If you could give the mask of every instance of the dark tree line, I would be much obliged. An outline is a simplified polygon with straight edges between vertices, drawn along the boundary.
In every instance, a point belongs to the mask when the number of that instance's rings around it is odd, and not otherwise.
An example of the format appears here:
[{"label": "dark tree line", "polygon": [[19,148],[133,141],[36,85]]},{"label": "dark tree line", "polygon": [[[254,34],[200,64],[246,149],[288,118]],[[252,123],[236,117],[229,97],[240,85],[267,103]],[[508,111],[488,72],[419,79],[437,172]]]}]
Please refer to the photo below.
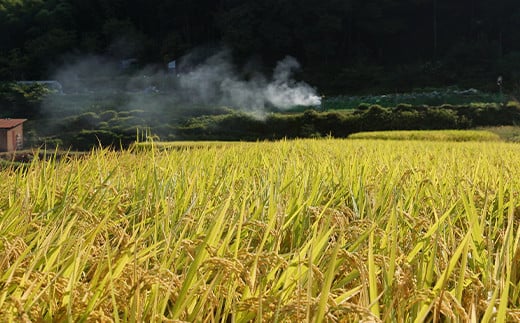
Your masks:
[{"label": "dark tree line", "polygon": [[[403,87],[412,82],[426,83],[484,80],[500,73],[512,84],[520,79],[520,4],[517,0],[319,0],[116,0],[0,0],[0,79],[9,80],[46,78],[54,67],[61,64],[68,55],[85,54],[101,54],[120,59],[136,57],[141,64],[155,63],[162,64],[182,56],[195,48],[205,45],[224,45],[232,48],[238,59],[256,58],[269,64],[291,54],[303,63],[310,79],[327,86],[342,88],[344,79],[357,80],[358,88],[376,80],[388,84],[397,84]],[[396,77],[384,79],[389,70]]]},{"label": "dark tree line", "polygon": [[193,118],[181,126],[176,127],[173,139],[180,140],[247,140],[320,137],[332,136],[338,138],[346,137],[354,133],[365,131],[409,130],[469,129],[479,127],[514,125],[520,123],[520,104],[511,102],[507,104],[481,104],[477,106],[454,106],[450,105],[434,106],[413,106],[404,104],[391,108],[385,108],[378,105],[363,106],[351,111],[347,110],[319,112],[311,110],[296,114],[271,114],[264,119],[260,119],[241,113],[231,113],[220,116]]}]

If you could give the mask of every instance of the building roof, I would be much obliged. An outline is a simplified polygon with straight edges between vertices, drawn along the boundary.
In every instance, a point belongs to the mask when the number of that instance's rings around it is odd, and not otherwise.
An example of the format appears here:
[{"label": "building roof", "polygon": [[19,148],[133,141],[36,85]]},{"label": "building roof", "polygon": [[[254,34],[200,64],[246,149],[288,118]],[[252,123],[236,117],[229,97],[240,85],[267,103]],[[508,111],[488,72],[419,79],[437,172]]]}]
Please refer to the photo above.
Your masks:
[{"label": "building roof", "polygon": [[15,127],[21,124],[26,121],[28,120],[26,119],[0,119],[0,129],[10,129]]}]

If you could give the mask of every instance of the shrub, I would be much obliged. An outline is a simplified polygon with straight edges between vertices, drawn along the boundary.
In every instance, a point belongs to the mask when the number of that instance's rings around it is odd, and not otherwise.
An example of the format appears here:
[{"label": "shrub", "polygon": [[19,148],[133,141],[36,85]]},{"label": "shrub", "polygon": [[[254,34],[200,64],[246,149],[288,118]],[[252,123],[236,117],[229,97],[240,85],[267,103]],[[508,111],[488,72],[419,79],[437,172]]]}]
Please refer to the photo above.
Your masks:
[{"label": "shrub", "polygon": [[54,149],[59,148],[57,147],[63,148],[63,140],[59,138],[42,138],[40,144],[41,145],[47,149]]},{"label": "shrub", "polygon": [[378,104],[372,104],[374,105],[370,105],[368,110],[367,112],[371,114],[378,114],[383,113],[387,111],[384,107]]},{"label": "shrub", "polygon": [[411,111],[413,108],[411,104],[403,103],[399,103],[396,107],[397,110]]},{"label": "shrub", "polygon": [[509,108],[514,108],[520,110],[520,102],[519,102],[515,100],[516,101],[509,101],[506,103],[506,107]]},{"label": "shrub", "polygon": [[368,110],[371,105],[372,104],[366,103],[360,103],[357,108],[357,109],[361,111],[365,111]]},{"label": "shrub", "polygon": [[97,128],[100,121],[99,117],[93,112],[87,112],[78,116],[75,121],[76,129],[93,129]]},{"label": "shrub", "polygon": [[420,115],[418,111],[410,110],[412,111],[406,110],[396,110],[392,115],[392,129],[411,130],[415,129],[422,128],[420,124],[421,119]]},{"label": "shrub", "polygon": [[107,122],[113,119],[117,118],[118,114],[116,111],[112,110],[106,110],[108,111],[104,111],[99,114],[99,119],[103,121]]},{"label": "shrub", "polygon": [[426,111],[423,115],[423,119],[424,123],[428,129],[455,129],[459,128],[458,117],[455,111],[438,108],[431,108]]},{"label": "shrub", "polygon": [[442,104],[440,107],[440,108],[445,109],[454,109],[455,107],[451,104]]},{"label": "shrub", "polygon": [[110,131],[106,130],[82,130],[73,137],[70,144],[73,149],[82,150],[89,150],[100,145],[104,147],[111,146],[115,148],[119,148],[120,144],[120,136]]}]

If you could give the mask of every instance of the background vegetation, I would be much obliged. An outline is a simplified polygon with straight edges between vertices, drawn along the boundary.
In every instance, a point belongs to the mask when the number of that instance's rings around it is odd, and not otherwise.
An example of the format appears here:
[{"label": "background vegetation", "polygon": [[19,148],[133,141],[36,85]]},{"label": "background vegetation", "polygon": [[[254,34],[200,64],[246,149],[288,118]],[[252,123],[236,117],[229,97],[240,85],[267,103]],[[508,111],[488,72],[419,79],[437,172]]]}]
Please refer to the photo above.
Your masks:
[{"label": "background vegetation", "polygon": [[520,78],[520,6],[516,0],[500,0],[492,2],[485,0],[442,1],[434,0],[357,0],[291,1],[179,0],[123,1],[119,0],[1,0],[0,5],[0,79],[12,80],[48,78],[53,68],[62,64],[72,54],[102,54],[118,59],[137,58],[140,65],[153,63],[164,66],[168,61],[179,58],[195,48],[224,44],[233,50],[238,61],[253,59],[261,65],[272,66],[274,62],[288,55],[295,57],[305,66],[305,79],[325,93],[404,91],[419,86],[459,84],[464,87],[473,86],[495,90],[495,80],[499,74],[504,75],[504,86],[510,90],[518,86]]},{"label": "background vegetation", "polygon": [[[135,139],[136,128],[147,129],[162,140],[248,140],[327,136],[344,137],[359,131],[425,129],[462,129],[486,126],[515,126],[519,121],[516,100],[520,93],[520,6],[516,0],[440,2],[436,0],[360,0],[290,1],[178,0],[140,2],[136,1],[32,0],[0,0],[0,81],[0,117],[28,118],[26,140],[29,145],[59,146],[83,150],[99,144],[125,146]],[[271,107],[260,113],[236,112],[244,107],[203,106],[192,104],[178,104],[169,93],[151,92],[138,94],[161,101],[161,109],[143,104],[130,104],[131,98],[125,93],[113,97],[97,94],[95,100],[73,89],[75,84],[62,84],[70,92],[63,95],[46,86],[21,84],[14,81],[51,78],[58,67],[84,56],[99,55],[116,62],[135,61],[135,68],[154,66],[153,71],[164,71],[169,60],[183,60],[188,53],[209,51],[217,46],[229,48],[237,65],[252,67],[250,73],[263,71],[288,54],[297,58],[305,68],[296,76],[318,88],[323,99],[320,107],[294,107],[285,113]],[[103,83],[119,81],[93,79],[95,91],[102,93]],[[499,74],[504,77],[500,88],[496,81]],[[52,96],[51,108],[44,102]],[[387,93],[383,95],[371,95],[367,93]]]},{"label": "background vegetation", "polygon": [[[26,126],[26,141],[29,146],[45,145],[52,147],[72,148],[76,150],[87,150],[100,144],[106,146],[111,145],[116,148],[127,147],[136,140],[137,132],[146,133],[162,140],[210,140],[241,141],[272,140],[285,138],[332,137],[343,138],[355,133],[365,131],[465,129],[491,127],[506,140],[517,141],[514,127],[520,124],[520,104],[516,101],[505,101],[507,97],[478,91],[462,94],[457,90],[433,91],[393,95],[350,97],[340,96],[326,100],[319,107],[295,107],[287,112],[274,109],[257,113],[222,107],[179,104],[173,100],[165,102],[165,109],[129,108],[127,102],[130,98],[122,96],[101,98],[93,104],[91,100],[85,100],[84,94],[60,95],[41,85],[22,85],[14,83],[4,83],[0,88],[0,98],[3,108],[2,117],[23,117],[29,119]],[[50,95],[53,99],[53,114],[49,115],[42,104]],[[141,94],[162,101],[172,99],[161,93]],[[422,102],[433,104],[440,102],[455,102],[455,104],[427,105]],[[361,102],[361,100],[381,103],[377,104]],[[468,103],[479,99],[485,102]]]}]

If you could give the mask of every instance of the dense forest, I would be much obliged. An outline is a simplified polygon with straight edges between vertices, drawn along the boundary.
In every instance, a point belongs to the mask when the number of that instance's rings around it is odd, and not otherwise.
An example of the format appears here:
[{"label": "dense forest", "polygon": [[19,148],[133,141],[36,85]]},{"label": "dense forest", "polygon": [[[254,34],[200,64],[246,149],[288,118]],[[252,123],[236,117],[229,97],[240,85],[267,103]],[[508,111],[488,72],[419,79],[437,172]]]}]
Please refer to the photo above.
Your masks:
[{"label": "dense forest", "polygon": [[485,87],[492,87],[498,75],[503,75],[505,87],[514,88],[520,79],[520,6],[517,0],[461,0],[457,1],[437,0],[262,0],[221,0],[217,1],[199,0],[87,0],[0,0],[0,80],[28,80],[49,78],[54,68],[62,64],[73,55],[97,54],[119,59],[136,58],[140,65],[155,64],[161,66],[202,46],[225,46],[231,49],[237,62],[242,62],[253,59],[268,66],[287,55],[297,58],[304,67],[305,79],[325,92],[337,93],[378,89],[402,90],[415,86],[458,84]]}]

